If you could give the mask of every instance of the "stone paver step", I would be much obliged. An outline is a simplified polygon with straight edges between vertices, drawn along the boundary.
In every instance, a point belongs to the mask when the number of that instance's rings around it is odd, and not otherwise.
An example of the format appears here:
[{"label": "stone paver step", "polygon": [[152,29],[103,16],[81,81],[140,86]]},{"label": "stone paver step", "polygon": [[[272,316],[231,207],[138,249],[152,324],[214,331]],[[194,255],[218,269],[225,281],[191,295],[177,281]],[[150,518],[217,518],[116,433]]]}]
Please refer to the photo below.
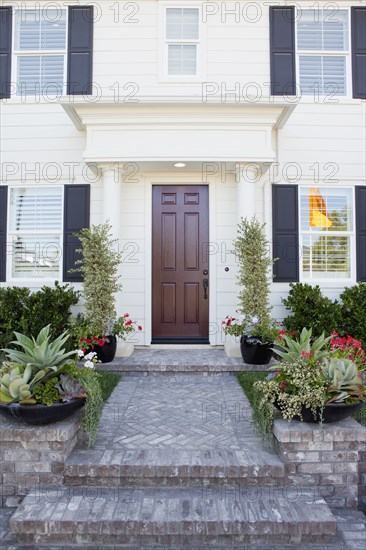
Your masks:
[{"label": "stone paver step", "polygon": [[184,451],[170,449],[113,451],[109,450],[100,451],[96,450],[79,449],[76,453],[72,454],[65,463],[64,476],[66,485],[96,485],[108,486],[142,484],[152,486],[172,485],[190,486],[206,482],[235,483],[257,485],[264,482],[268,485],[280,484],[284,477],[284,464],[277,456],[262,450],[258,452],[239,450],[188,450]]},{"label": "stone paver step", "polygon": [[132,491],[125,489],[109,489],[104,494],[90,495],[86,488],[61,489],[42,495],[35,492],[28,495],[10,520],[10,529],[21,543],[43,543],[114,544],[119,547],[155,545],[185,545],[189,548],[195,545],[222,544],[227,548],[232,544],[260,543],[267,544],[289,544],[325,542],[336,534],[336,520],[324,500],[305,493],[286,495],[273,494],[267,497],[241,498],[231,493],[224,495],[208,494],[200,489],[160,488],[151,489],[141,487]]},{"label": "stone paver step", "polygon": [[126,373],[175,373],[188,373],[192,374],[251,371],[267,371],[270,365],[253,365],[244,363],[242,358],[238,358],[228,357],[223,349],[183,349],[175,350],[153,349],[135,349],[134,353],[129,357],[117,357],[110,363],[105,363],[102,367],[108,370],[120,371]]}]

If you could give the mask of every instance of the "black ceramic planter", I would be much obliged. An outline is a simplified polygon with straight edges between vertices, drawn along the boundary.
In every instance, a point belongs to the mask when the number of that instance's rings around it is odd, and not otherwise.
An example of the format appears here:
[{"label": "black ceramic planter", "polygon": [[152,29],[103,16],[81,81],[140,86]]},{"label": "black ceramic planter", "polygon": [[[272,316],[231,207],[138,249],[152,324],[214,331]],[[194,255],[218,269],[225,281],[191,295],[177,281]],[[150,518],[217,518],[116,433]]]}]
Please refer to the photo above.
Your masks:
[{"label": "black ceramic planter", "polygon": [[45,425],[61,421],[72,415],[75,411],[83,406],[85,402],[85,398],[75,398],[69,402],[61,403],[63,402],[55,403],[49,406],[41,404],[29,405],[23,405],[18,403],[0,404],[0,411],[6,415],[31,425]]},{"label": "black ceramic planter", "polygon": [[[343,403],[332,403],[324,406],[322,422],[327,423],[336,422],[342,420],[351,416],[359,410],[366,404],[366,402],[356,403],[357,404],[350,405]],[[321,409],[317,410],[315,418],[310,408],[303,406],[302,409],[302,417],[304,422],[313,423],[317,423],[321,422]],[[280,410],[276,403],[275,406]]]},{"label": "black ceramic planter", "polygon": [[263,343],[260,337],[252,336],[242,336],[240,340],[240,344],[241,354],[244,362],[250,364],[260,365],[264,365],[269,363],[272,357],[273,353],[272,348],[274,343]]},{"label": "black ceramic planter", "polygon": [[111,362],[114,358],[116,353],[117,345],[117,340],[116,336],[112,335],[108,335],[107,340],[103,346],[95,346],[93,350],[97,354],[97,358],[103,363],[107,363]]}]

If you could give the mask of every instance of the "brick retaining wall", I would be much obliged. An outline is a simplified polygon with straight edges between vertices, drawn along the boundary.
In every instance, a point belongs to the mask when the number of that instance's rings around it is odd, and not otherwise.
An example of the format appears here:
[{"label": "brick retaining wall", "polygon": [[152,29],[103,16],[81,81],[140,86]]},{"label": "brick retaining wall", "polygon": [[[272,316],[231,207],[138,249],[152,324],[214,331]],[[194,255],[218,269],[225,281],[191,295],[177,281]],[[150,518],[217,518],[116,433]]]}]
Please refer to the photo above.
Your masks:
[{"label": "brick retaining wall", "polygon": [[366,487],[366,467],[365,463],[366,453],[366,429],[351,418],[336,423],[324,425],[292,422],[277,418],[274,422],[274,432],[277,451],[285,466],[285,475],[289,483],[300,486],[313,486],[331,507],[356,507],[365,503]]},{"label": "brick retaining wall", "polygon": [[0,418],[0,444],[1,506],[16,506],[30,490],[42,491],[59,487],[63,482],[64,463],[74,447],[77,441],[82,419],[83,411],[79,411],[67,420],[58,423],[45,426],[30,426],[2,416]]}]

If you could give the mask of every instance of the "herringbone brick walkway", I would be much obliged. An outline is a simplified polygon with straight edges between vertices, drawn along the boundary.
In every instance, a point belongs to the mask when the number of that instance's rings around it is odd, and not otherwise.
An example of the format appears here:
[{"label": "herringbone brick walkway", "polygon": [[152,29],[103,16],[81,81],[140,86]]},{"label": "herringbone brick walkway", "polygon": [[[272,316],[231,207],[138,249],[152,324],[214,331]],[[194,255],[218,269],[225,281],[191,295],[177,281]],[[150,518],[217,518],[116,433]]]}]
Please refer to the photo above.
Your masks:
[{"label": "herringbone brick walkway", "polygon": [[215,376],[180,375],[176,376],[134,377],[124,377],[113,394],[110,403],[105,406],[94,452],[116,452],[124,450],[145,450],[152,449],[193,450],[199,451],[208,449],[262,452],[262,443],[253,429],[250,406],[235,376],[223,374]]}]

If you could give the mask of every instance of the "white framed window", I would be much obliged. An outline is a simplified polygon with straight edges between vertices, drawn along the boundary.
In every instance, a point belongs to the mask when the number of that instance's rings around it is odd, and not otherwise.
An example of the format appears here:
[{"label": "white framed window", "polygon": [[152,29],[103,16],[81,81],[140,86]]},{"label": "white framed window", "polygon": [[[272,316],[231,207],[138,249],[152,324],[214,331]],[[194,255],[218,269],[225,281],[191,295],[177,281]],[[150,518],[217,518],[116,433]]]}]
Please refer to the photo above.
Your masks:
[{"label": "white framed window", "polygon": [[172,77],[195,77],[199,75],[200,55],[200,11],[198,7],[172,7],[165,7],[165,57],[166,75]]},{"label": "white framed window", "polygon": [[8,232],[11,248],[11,257],[9,279],[58,279],[61,275],[62,241],[63,219],[63,191],[61,187],[29,187],[11,187],[9,195],[9,209]]},{"label": "white framed window", "polygon": [[14,54],[16,62],[17,95],[38,95],[45,91],[49,95],[61,95],[64,91],[67,45],[67,24],[66,9],[46,9],[42,10],[22,9],[15,12]]},{"label": "white framed window", "polygon": [[346,96],[349,88],[347,81],[349,72],[350,52],[349,10],[333,10],[303,9],[298,15],[296,30],[296,38],[298,62],[298,80],[302,95],[320,96]]},{"label": "white framed window", "polygon": [[299,209],[301,264],[301,280],[321,280],[352,279],[354,270],[353,263],[355,255],[354,200],[354,189],[350,187],[300,187],[299,199],[300,205]]}]

